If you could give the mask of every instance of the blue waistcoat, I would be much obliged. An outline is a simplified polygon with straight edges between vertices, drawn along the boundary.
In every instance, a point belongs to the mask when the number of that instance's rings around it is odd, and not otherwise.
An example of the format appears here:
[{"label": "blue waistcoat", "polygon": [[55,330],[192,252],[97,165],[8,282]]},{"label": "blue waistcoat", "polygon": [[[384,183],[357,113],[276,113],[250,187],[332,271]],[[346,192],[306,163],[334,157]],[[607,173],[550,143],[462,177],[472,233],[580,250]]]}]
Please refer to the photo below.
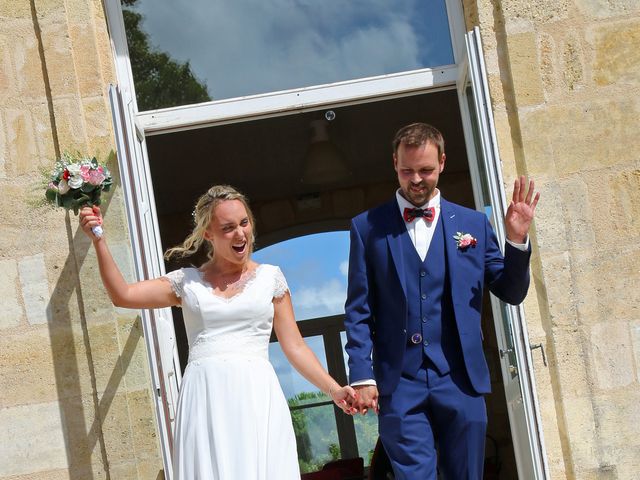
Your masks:
[{"label": "blue waistcoat", "polygon": [[[414,377],[426,358],[441,376],[457,366],[463,360],[453,310],[448,273],[445,258],[445,246],[441,216],[439,217],[425,261],[421,260],[408,234],[402,236],[402,246],[406,279],[408,316],[407,321],[407,344],[403,361],[403,372]],[[420,334],[421,340],[417,345],[410,339],[415,338]]]}]

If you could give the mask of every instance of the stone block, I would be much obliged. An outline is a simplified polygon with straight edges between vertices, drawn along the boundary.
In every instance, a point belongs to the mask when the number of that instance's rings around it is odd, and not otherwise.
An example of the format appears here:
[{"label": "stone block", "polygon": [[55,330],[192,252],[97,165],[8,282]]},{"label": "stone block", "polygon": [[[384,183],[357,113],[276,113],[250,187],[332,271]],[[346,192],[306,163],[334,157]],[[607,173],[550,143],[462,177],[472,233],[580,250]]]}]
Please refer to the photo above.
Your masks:
[{"label": "stone block", "polygon": [[614,1],[606,0],[575,0],[574,2],[579,11],[586,16],[596,19],[603,19],[620,16],[630,18],[635,12],[636,16],[640,9],[640,4],[635,0],[618,0]]},{"label": "stone block", "polygon": [[550,253],[541,257],[542,273],[543,276],[542,281],[545,287],[547,306],[549,314],[549,319],[553,326],[575,327],[579,322],[575,304],[576,300],[570,255],[567,251],[555,254]]},{"label": "stone block", "polygon": [[[89,138],[93,139],[91,143],[97,143],[99,139],[105,139],[104,144],[108,145],[111,140],[111,114],[105,101],[105,97],[101,96],[83,97],[82,104],[86,131]],[[107,155],[108,151],[100,151],[94,152],[102,157]],[[100,86],[101,87],[93,90],[99,92],[103,86]],[[100,158],[101,162],[106,159]]]},{"label": "stone block", "polygon": [[102,430],[106,452],[110,461],[116,464],[124,462],[129,462],[135,459],[135,448],[132,435],[130,416],[126,392],[120,392],[113,394],[113,392],[105,392],[100,401],[100,416],[102,419]]},{"label": "stone block", "polygon": [[535,226],[535,232],[537,245],[541,256],[563,252],[569,248],[566,227],[566,219],[564,215],[563,209],[561,185],[556,181],[540,182],[536,183],[536,188],[541,194],[541,200],[538,204],[536,210],[536,218],[544,218],[544,221],[536,221]]},{"label": "stone block", "polygon": [[[567,439],[569,443],[570,453],[564,453],[570,456],[573,465],[578,466],[582,470],[589,470],[598,468],[597,430],[596,430],[592,400],[588,397],[583,397],[573,398],[569,396],[563,396],[564,411],[567,431],[565,433]],[[575,478],[584,478],[579,473]]]},{"label": "stone block", "polygon": [[59,404],[55,402],[12,406],[14,407],[0,409],[0,438],[4,438],[0,445],[0,477],[4,477],[64,468],[68,467],[63,424]]},{"label": "stone block", "polygon": [[16,75],[16,93],[22,99],[34,100],[38,102],[46,103],[47,99],[43,74],[43,69],[42,60],[39,50],[38,42],[35,36],[29,35],[27,36],[18,36],[12,40],[14,46],[13,51],[13,56]]},{"label": "stone block", "polygon": [[4,119],[6,131],[6,138],[8,154],[7,157],[8,161],[5,166],[7,176],[12,176],[30,173],[35,170],[38,163],[37,156],[37,150],[32,119],[29,111],[24,109],[6,109],[4,112]]},{"label": "stone block", "polygon": [[47,271],[44,258],[44,254],[40,254],[32,256],[26,257],[19,260],[18,265],[23,305],[24,303],[27,320],[31,325],[47,323],[48,317],[48,307],[50,295],[47,277]]},{"label": "stone block", "polygon": [[597,86],[615,85],[629,85],[636,86],[640,85],[640,51],[637,47],[640,43],[640,23],[636,14],[634,21],[628,22],[615,22],[596,27],[592,33],[595,52],[594,63],[592,67],[594,80]]},{"label": "stone block", "polygon": [[126,390],[124,382],[125,371],[121,362],[118,334],[115,323],[112,321],[87,325],[87,334],[89,338],[93,371],[95,375],[95,384],[97,391],[109,396],[117,392]]},{"label": "stone block", "polygon": [[82,118],[83,114],[82,105],[80,99],[74,95],[69,95],[64,97],[58,97],[53,99],[53,107],[56,120],[56,126],[58,135],[58,139],[62,151],[75,151],[86,152],[87,139]]},{"label": "stone block", "polygon": [[135,453],[135,457],[138,461],[143,460],[152,460],[161,458],[161,454],[156,421],[154,413],[155,409],[154,402],[149,388],[141,390],[127,392],[127,398],[133,443]]},{"label": "stone block", "polygon": [[[603,168],[609,169],[620,165],[637,161],[637,152],[640,148],[640,139],[637,135],[636,120],[640,115],[640,102],[634,99],[608,98],[595,97],[592,99],[558,105],[551,105],[544,109],[522,113],[521,120],[524,152],[530,174],[552,173],[559,177],[578,173],[583,174]],[[549,169],[549,160],[554,164],[553,169]]]},{"label": "stone block", "polygon": [[640,319],[636,319],[630,323],[630,331],[631,335],[634,358],[635,361],[633,365],[636,373],[636,381],[640,384]]},{"label": "stone block", "polygon": [[24,320],[24,314],[23,307],[18,302],[19,295],[18,290],[19,281],[17,263],[13,258],[8,260],[0,260],[0,292],[3,292],[2,313],[0,317],[0,330],[17,326]]},{"label": "stone block", "polygon": [[40,23],[43,50],[47,65],[47,72],[51,94],[53,98],[70,95],[78,95],[77,82],[74,64],[74,56],[71,42],[69,36],[69,28],[66,22],[60,22],[57,18],[43,17]]},{"label": "stone block", "polygon": [[612,449],[608,453],[608,463],[618,463],[619,451],[633,445],[640,450],[640,443],[637,437],[637,422],[631,420],[640,418],[640,388],[628,389],[602,392],[594,396],[595,411],[599,435],[599,442],[603,447]]},{"label": "stone block", "polygon": [[553,374],[557,378],[558,385],[562,385],[562,402],[571,405],[568,399],[577,398],[587,398],[591,393],[588,361],[586,347],[588,334],[583,327],[558,327],[551,330],[552,344],[550,348],[554,348],[556,365]]},{"label": "stone block", "polygon": [[594,325],[599,323],[619,319],[640,318],[640,291],[637,287],[639,278],[638,269],[638,262],[633,260],[640,255],[640,247],[635,246],[623,252],[615,249],[594,251],[574,252],[573,259],[576,299],[578,303],[578,312],[581,323],[585,325]]},{"label": "stone block", "polygon": [[573,175],[558,181],[559,192],[561,195],[561,203],[562,215],[565,221],[565,229],[567,236],[568,247],[572,249],[592,249],[596,247],[596,234],[594,230],[598,223],[601,213],[598,205],[591,202],[590,192],[593,185],[586,183],[582,175]]},{"label": "stone block", "polygon": [[45,403],[91,392],[91,378],[81,333],[73,330],[59,328],[50,332],[40,327],[23,332],[0,336],[0,405],[11,406],[32,403]]},{"label": "stone block", "polygon": [[563,72],[562,70],[564,84],[570,92],[584,86],[584,64],[582,48],[579,37],[574,34],[570,34],[566,40],[564,45],[562,54],[563,60]]},{"label": "stone block", "polygon": [[[101,93],[105,88],[102,81],[100,64],[96,49],[96,39],[91,24],[85,23],[75,23],[69,26],[69,34],[73,51],[74,65],[78,88],[80,96],[84,98],[93,97],[97,94]],[[108,115],[104,120],[109,120]]]},{"label": "stone block", "polygon": [[528,20],[535,24],[547,24],[551,22],[557,22],[568,18],[572,6],[572,2],[568,0],[504,0],[499,2],[504,12],[504,17],[509,21]]},{"label": "stone block", "polygon": [[145,342],[143,335],[141,318],[137,316],[133,318],[118,318],[118,339],[120,347],[120,359],[122,368],[125,373],[125,383],[127,391],[141,389],[150,387],[151,383],[148,360]]},{"label": "stone block", "polygon": [[52,168],[56,159],[54,141],[49,108],[46,102],[31,106],[34,130],[40,165],[48,171]]},{"label": "stone block", "polygon": [[[601,175],[597,175],[593,180],[593,184],[590,188],[593,196],[601,194],[594,200],[598,202],[593,208],[595,224],[598,228],[598,245],[616,248],[624,244],[626,249],[627,239],[640,237],[640,194],[640,168],[631,171],[623,170],[612,172],[603,179]],[[603,216],[602,211],[608,213]],[[640,262],[637,263],[640,271]],[[600,189],[595,189],[597,184]]]},{"label": "stone block", "polygon": [[511,70],[511,76],[514,86],[515,100],[518,108],[541,104],[544,100],[538,55],[537,43],[535,33],[530,32],[509,35],[507,38],[508,54],[509,56],[508,60]]},{"label": "stone block", "polygon": [[598,388],[606,390],[627,386],[634,382],[636,376],[633,366],[633,352],[628,322],[617,321],[613,319],[591,326],[591,333],[590,344],[594,366],[593,373]]},{"label": "stone block", "polygon": [[557,75],[556,67],[557,61],[557,56],[555,42],[553,36],[542,33],[539,33],[538,47],[540,59],[540,66],[542,83],[547,96],[556,89]]},{"label": "stone block", "polygon": [[4,124],[1,113],[0,116],[0,180],[4,180],[8,177],[7,172],[8,155],[4,131]]}]

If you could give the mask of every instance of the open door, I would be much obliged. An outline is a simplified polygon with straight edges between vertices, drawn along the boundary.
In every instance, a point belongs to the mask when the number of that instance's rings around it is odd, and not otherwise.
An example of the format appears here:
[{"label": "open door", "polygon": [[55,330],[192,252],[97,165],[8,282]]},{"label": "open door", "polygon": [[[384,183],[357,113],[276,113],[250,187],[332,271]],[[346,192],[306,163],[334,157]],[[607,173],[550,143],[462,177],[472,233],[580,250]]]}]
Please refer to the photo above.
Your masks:
[{"label": "open door", "polygon": [[[135,124],[135,106],[132,100],[121,93],[117,86],[110,85],[109,92],[117,149],[117,154],[126,206],[137,280],[144,280],[158,277],[164,273],[162,249],[158,230],[154,199],[148,165],[144,134]],[[171,312],[169,308],[153,310],[141,310],[142,322],[151,373],[161,446],[163,457],[165,479],[171,479],[172,466],[171,461],[173,424],[181,376]]]},{"label": "open door", "polygon": [[[509,306],[492,295],[491,301],[498,343],[500,350],[501,367],[519,479],[549,479],[534,381],[530,346],[522,306]],[[501,172],[501,168],[488,89],[479,31],[477,27],[466,35],[466,57],[460,63],[458,93],[476,206],[487,214],[501,244],[505,242],[504,220],[507,204]]]}]

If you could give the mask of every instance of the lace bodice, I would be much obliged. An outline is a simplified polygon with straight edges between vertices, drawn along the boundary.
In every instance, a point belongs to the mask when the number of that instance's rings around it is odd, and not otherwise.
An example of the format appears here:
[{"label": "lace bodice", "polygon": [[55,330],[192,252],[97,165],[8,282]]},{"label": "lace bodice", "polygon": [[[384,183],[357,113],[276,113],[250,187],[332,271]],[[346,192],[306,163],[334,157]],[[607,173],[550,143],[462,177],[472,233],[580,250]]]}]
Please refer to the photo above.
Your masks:
[{"label": "lace bodice", "polygon": [[211,285],[203,279],[199,270],[195,268],[184,268],[166,274],[176,295],[180,298],[183,311],[185,327],[190,348],[190,362],[201,356],[232,355],[253,355],[266,356],[273,323],[274,309],[272,300],[283,296],[289,290],[285,277],[277,266],[261,264],[255,270],[243,283],[236,294],[228,298],[216,295]]}]

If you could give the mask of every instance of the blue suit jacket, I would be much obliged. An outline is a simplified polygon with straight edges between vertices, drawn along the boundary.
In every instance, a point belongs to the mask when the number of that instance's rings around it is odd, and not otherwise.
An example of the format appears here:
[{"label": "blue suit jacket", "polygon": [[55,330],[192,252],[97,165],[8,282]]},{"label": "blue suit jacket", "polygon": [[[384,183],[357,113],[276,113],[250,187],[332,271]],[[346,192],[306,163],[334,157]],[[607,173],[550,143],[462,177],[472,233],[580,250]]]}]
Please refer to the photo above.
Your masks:
[{"label": "blue suit jacket", "polygon": [[[366,379],[376,379],[380,395],[387,395],[393,392],[399,381],[407,339],[407,316],[406,281],[400,236],[408,234],[395,199],[359,215],[351,221],[348,293],[345,308],[345,323],[348,341],[346,347],[349,356],[350,382]],[[468,377],[477,393],[488,393],[490,389],[489,373],[482,347],[481,316],[483,289],[485,282],[492,292],[507,303],[518,304],[524,299],[529,285],[528,265],[531,250],[524,252],[506,244],[504,258],[499,248],[496,237],[486,215],[441,199],[441,213],[445,242],[446,262],[449,274],[454,313]],[[454,236],[458,232],[468,233],[477,239],[477,245],[463,250],[458,248]]]}]

